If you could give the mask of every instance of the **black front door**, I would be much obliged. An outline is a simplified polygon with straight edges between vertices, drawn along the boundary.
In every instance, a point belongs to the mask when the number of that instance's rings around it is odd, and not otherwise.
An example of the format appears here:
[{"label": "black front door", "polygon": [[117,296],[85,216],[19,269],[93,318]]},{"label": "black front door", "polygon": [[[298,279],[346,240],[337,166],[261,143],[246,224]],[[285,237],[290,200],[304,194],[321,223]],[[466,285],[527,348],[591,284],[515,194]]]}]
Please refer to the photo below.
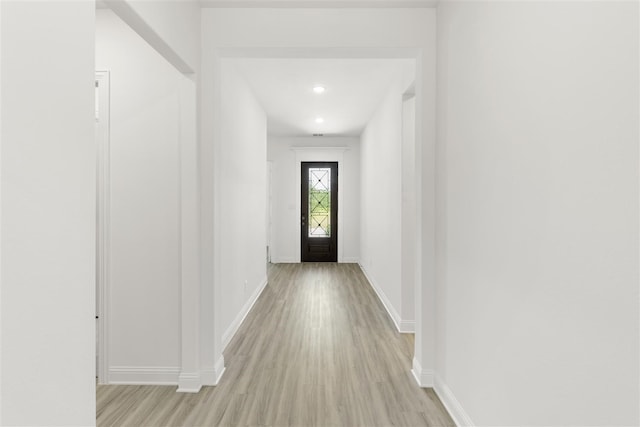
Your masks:
[{"label": "black front door", "polygon": [[337,241],[338,225],[337,220],[338,198],[338,162],[301,162],[301,262],[337,262]]}]

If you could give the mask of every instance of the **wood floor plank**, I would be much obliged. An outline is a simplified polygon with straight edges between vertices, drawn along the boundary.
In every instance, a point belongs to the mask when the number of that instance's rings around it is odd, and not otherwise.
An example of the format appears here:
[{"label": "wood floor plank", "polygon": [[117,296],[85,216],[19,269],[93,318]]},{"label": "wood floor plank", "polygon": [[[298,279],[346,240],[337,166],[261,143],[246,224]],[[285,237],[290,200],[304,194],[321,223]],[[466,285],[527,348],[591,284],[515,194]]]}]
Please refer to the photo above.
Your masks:
[{"label": "wood floor plank", "polygon": [[269,283],[225,351],[226,372],[217,387],[204,387],[199,394],[175,393],[175,387],[161,386],[97,386],[97,426],[431,426],[455,426],[433,390],[418,388],[410,373],[414,344],[412,335],[399,334],[362,272],[356,264],[304,263],[272,265],[269,270]]}]

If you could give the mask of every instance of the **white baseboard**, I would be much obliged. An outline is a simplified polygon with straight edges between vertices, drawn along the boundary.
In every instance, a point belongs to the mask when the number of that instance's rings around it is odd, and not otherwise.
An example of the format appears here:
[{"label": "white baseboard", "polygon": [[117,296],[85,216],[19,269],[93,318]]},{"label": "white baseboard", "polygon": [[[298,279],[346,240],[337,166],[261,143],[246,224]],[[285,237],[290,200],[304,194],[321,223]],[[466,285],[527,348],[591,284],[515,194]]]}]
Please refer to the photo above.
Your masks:
[{"label": "white baseboard", "polygon": [[393,306],[388,299],[386,295],[378,285],[372,277],[370,277],[365,268],[359,263],[360,268],[371,286],[386,310],[392,320],[398,331],[400,331],[399,323],[400,319],[399,315]]},{"label": "white baseboard", "polygon": [[415,333],[415,321],[404,320],[400,320],[399,325],[399,332],[404,333]]},{"label": "white baseboard", "polygon": [[418,360],[414,357],[413,362],[412,370],[411,371],[418,385],[423,388],[433,388],[435,380],[435,374],[433,370],[429,370],[423,369],[421,365]]},{"label": "white baseboard", "polygon": [[226,369],[225,365],[224,356],[221,355],[217,362],[215,366],[215,370],[216,374],[215,381],[214,385],[218,385]]},{"label": "white baseboard", "polygon": [[225,366],[224,357],[225,356],[221,355],[213,368],[205,368],[201,370],[201,377],[202,385],[211,386],[216,386],[219,382],[223,375],[225,371]]},{"label": "white baseboard", "polygon": [[[301,263],[300,258],[290,257],[282,257],[273,256],[270,262],[274,264],[285,263]],[[345,257],[338,261],[341,263],[352,263],[359,264],[360,259],[356,257]]]},{"label": "white baseboard", "polygon": [[459,427],[473,427],[475,425],[460,403],[456,398],[451,390],[437,374],[435,378],[434,390],[449,413],[455,424]]},{"label": "white baseboard", "polygon": [[266,286],[268,282],[267,276],[265,277],[244,305],[234,320],[224,333],[222,337],[222,348],[223,352],[235,334],[253,306],[263,291]]},{"label": "white baseboard", "polygon": [[[225,332],[222,337],[222,350],[224,350],[232,339],[268,283],[267,277],[265,277],[242,308],[232,323]],[[217,385],[225,372],[225,367],[224,356],[221,354],[214,367],[201,369],[201,381],[202,385],[213,386]]]},{"label": "white baseboard", "polygon": [[178,385],[179,381],[180,367],[142,367],[120,366],[109,367],[109,384],[125,384],[148,385]]},{"label": "white baseboard", "polygon": [[367,272],[360,262],[358,265],[381,302],[392,320],[398,332],[403,333],[415,333],[415,321],[403,321],[385,294],[375,281]]},{"label": "white baseboard", "polygon": [[292,257],[272,257],[271,263],[275,264],[284,263],[300,263],[300,260]]},{"label": "white baseboard", "polygon": [[183,372],[179,374],[178,381],[178,387],[177,392],[194,393],[198,393],[202,386],[201,380],[199,372],[187,373]]}]

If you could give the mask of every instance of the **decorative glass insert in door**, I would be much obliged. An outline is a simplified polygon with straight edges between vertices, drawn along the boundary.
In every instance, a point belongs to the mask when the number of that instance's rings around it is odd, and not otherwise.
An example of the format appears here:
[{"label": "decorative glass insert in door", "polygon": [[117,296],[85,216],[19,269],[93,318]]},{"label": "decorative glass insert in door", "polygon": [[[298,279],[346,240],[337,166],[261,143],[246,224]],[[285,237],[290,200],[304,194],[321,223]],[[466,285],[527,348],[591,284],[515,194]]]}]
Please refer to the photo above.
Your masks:
[{"label": "decorative glass insert in door", "polygon": [[309,168],[309,196],[308,194],[309,206],[308,232],[309,237],[331,237],[331,168]]}]

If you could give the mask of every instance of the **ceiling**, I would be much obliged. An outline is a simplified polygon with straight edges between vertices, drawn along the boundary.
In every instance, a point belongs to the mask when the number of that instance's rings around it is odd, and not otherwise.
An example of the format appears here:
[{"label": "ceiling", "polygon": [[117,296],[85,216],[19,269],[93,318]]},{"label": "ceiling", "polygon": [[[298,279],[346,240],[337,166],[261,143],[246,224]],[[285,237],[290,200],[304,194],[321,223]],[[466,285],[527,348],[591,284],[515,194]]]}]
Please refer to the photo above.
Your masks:
[{"label": "ceiling", "polygon": [[[242,58],[230,60],[252,89],[258,101],[265,111],[268,119],[268,134],[278,136],[308,136],[314,134],[323,134],[327,136],[356,136],[360,134],[395,79],[404,79],[414,71],[414,59],[298,59],[294,58],[274,59],[252,59]],[[327,89],[323,94],[313,93],[314,85],[321,85]],[[325,121],[319,124],[314,121],[320,116]]]}]

